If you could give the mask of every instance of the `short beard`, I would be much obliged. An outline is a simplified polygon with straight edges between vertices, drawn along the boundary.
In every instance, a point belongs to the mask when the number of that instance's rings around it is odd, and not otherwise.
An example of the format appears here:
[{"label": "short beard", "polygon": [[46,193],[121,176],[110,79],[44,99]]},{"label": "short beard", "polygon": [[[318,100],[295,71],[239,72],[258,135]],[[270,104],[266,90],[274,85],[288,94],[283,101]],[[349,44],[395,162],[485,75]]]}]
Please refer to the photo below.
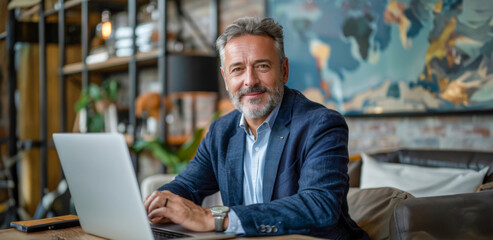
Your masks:
[{"label": "short beard", "polygon": [[[247,117],[253,119],[261,118],[269,114],[282,100],[284,92],[284,84],[281,80],[281,84],[272,91],[265,87],[255,86],[251,88],[242,88],[235,96],[229,90],[227,91],[230,99],[235,107],[237,109]],[[269,94],[269,98],[267,102],[263,107],[255,106],[251,109],[249,109],[242,104],[240,100],[246,94],[250,93],[253,92],[264,92]],[[259,103],[263,100],[260,98],[256,99],[249,100],[249,104],[255,105]]]}]

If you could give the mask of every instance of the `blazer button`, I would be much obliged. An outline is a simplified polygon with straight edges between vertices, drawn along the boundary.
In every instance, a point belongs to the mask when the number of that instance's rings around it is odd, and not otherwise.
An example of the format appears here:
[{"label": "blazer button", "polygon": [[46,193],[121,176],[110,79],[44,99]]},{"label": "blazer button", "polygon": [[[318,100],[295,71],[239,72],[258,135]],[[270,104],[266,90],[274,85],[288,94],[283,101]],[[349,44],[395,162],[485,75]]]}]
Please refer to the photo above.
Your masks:
[{"label": "blazer button", "polygon": [[272,227],[270,225],[266,225],[265,228],[266,228],[266,232],[269,233],[272,231]]},{"label": "blazer button", "polygon": [[272,227],[272,232],[276,233],[277,231],[278,233],[278,229],[275,225],[273,226]]},{"label": "blazer button", "polygon": [[267,232],[266,231],[266,226],[264,225],[260,225],[259,227],[259,231],[263,233]]}]

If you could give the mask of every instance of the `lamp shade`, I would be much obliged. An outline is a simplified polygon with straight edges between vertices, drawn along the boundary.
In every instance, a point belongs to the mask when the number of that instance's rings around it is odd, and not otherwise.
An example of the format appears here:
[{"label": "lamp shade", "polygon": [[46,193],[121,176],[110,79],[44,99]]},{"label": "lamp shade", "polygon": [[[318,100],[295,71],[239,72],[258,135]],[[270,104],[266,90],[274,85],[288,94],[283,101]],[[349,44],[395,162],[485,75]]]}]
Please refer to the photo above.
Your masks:
[{"label": "lamp shade", "polygon": [[205,56],[174,55],[173,55],[168,55],[168,70],[167,72],[169,92],[190,92],[197,91],[218,92],[219,89],[218,84],[218,68],[217,57]]}]

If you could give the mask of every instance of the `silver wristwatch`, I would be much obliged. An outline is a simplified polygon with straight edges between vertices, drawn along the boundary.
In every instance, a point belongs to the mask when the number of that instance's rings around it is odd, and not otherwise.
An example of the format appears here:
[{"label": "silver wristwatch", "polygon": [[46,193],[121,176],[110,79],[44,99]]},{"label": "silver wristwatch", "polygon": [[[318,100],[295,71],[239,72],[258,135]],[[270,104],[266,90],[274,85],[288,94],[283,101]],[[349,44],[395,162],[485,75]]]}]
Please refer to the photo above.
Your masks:
[{"label": "silver wristwatch", "polygon": [[215,231],[217,232],[221,232],[225,231],[224,226],[224,219],[229,211],[230,210],[229,207],[223,206],[215,206],[210,208],[212,214],[215,220]]}]

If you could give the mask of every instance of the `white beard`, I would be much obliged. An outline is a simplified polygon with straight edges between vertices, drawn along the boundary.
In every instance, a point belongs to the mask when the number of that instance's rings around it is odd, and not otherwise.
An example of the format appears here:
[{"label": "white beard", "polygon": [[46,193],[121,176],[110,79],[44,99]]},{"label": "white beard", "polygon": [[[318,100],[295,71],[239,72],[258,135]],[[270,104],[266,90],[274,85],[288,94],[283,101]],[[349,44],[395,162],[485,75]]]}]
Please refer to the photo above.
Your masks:
[{"label": "white beard", "polygon": [[[255,119],[263,117],[269,114],[282,100],[284,92],[284,83],[282,83],[272,91],[271,91],[265,87],[261,87],[243,88],[234,96],[228,88],[227,90],[229,97],[236,109],[243,113],[247,118]],[[250,109],[241,103],[241,97],[245,94],[258,91],[261,91],[269,94],[267,103],[262,107],[257,105],[263,100],[259,98],[248,100],[248,104],[253,105]]]}]

